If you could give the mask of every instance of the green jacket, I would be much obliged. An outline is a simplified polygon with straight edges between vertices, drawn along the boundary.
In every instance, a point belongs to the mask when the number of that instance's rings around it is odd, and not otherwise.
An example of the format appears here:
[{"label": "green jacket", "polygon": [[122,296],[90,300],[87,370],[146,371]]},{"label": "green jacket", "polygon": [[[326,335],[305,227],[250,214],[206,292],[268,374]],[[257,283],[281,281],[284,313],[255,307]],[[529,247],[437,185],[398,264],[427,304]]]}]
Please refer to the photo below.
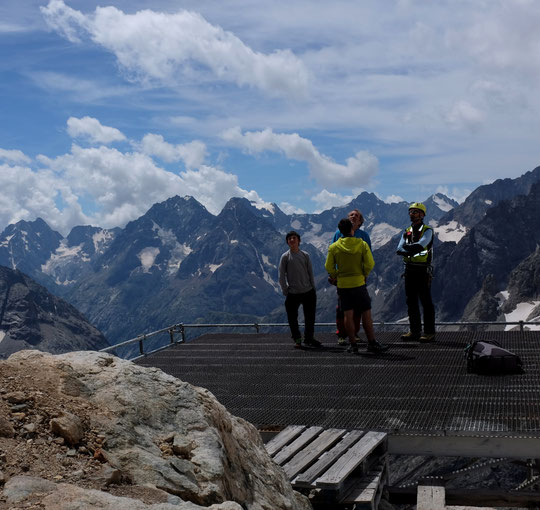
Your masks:
[{"label": "green jacket", "polygon": [[332,278],[337,278],[337,284],[338,288],[350,288],[362,286],[366,283],[366,278],[374,267],[375,263],[370,249],[367,243],[361,239],[350,237],[342,237],[329,246],[325,268]]}]

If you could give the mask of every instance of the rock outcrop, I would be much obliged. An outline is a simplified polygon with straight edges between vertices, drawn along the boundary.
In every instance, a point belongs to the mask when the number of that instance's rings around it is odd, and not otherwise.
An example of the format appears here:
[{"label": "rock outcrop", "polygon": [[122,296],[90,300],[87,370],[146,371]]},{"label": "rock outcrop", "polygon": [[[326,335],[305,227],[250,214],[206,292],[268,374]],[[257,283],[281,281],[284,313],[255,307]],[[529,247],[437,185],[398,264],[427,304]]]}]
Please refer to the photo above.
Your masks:
[{"label": "rock outcrop", "polygon": [[22,508],[35,503],[46,509],[140,508],[193,510],[203,508],[215,510],[302,510],[311,508],[307,498],[293,491],[284,473],[268,456],[258,432],[251,424],[230,414],[209,391],[183,382],[156,369],[143,368],[110,355],[96,352],[75,352],[56,356],[36,351],[21,351],[0,363],[0,472],[5,483],[0,505],[4,502],[11,508]]}]

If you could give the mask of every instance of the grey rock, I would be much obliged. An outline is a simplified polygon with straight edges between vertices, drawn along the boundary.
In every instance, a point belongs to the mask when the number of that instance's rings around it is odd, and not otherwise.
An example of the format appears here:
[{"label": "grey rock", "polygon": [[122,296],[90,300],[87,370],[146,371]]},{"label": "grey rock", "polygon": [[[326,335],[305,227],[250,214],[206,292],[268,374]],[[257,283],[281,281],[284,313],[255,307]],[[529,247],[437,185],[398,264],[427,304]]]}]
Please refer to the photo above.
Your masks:
[{"label": "grey rock", "polygon": [[[237,502],[242,502],[245,510],[306,510],[311,508],[307,498],[293,491],[285,474],[270,458],[256,429],[245,421],[230,415],[208,390],[192,386],[153,368],[145,368],[107,354],[85,351],[54,356],[36,351],[22,351],[12,355],[6,363],[23,363],[28,371],[40,370],[60,380],[66,372],[86,387],[88,392],[76,398],[85,399],[100,411],[90,414],[89,430],[106,438],[106,451],[102,447],[103,458],[111,469],[109,478],[113,480],[115,470],[127,475],[134,485],[155,487],[192,504],[208,508],[241,510]],[[171,454],[171,438],[176,444],[181,456]],[[161,451],[165,440],[168,447]]]},{"label": "grey rock", "polygon": [[3,492],[7,502],[11,504],[20,502],[26,499],[33,494],[37,493],[44,494],[53,492],[56,488],[56,484],[47,480],[38,477],[22,476],[14,476],[7,481],[4,487]]},{"label": "grey rock", "polygon": [[77,445],[84,436],[84,428],[80,419],[76,416],[65,411],[61,416],[54,418],[50,421],[50,426],[51,432],[63,438],[69,445]]}]

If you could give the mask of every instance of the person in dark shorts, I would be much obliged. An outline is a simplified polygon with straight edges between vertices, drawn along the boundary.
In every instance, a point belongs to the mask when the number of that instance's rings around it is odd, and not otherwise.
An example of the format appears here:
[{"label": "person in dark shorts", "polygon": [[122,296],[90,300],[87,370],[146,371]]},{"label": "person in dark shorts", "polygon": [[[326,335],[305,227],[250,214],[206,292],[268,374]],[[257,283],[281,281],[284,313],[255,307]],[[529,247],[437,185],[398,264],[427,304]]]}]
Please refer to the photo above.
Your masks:
[{"label": "person in dark shorts", "polygon": [[[367,310],[371,310],[371,301],[366,286],[366,278],[374,266],[373,256],[367,243],[363,240],[354,237],[353,225],[349,218],[343,218],[337,226],[343,236],[329,246],[325,267],[331,278],[337,279],[338,292],[344,316],[345,327],[350,343],[349,352],[358,353],[358,347],[355,333],[354,314],[360,315]],[[374,335],[373,328],[368,328],[366,334],[368,341],[367,352],[380,353],[386,351],[389,347],[376,341]]]},{"label": "person in dark shorts", "polygon": [[[357,209],[353,209],[347,215],[353,226],[355,238],[363,239],[368,245],[372,250],[370,237],[368,233],[361,228],[364,222],[363,214]],[[340,303],[339,294],[338,297],[338,303],[336,307],[336,333],[339,345],[348,345],[348,340],[344,325],[344,315]],[[373,329],[373,323],[371,315],[370,309],[361,314],[354,313],[355,331],[355,336],[359,341],[359,336],[360,324],[362,323],[366,336],[369,336],[369,328]],[[336,242],[339,238],[343,237],[338,228],[334,235],[332,242]],[[336,283],[332,280],[328,282],[334,285]]]},{"label": "person in dark shorts", "polygon": [[279,282],[285,298],[285,306],[291,334],[297,348],[301,347],[302,340],[298,323],[298,311],[301,304],[303,307],[305,321],[304,344],[313,347],[320,347],[321,343],[314,338],[314,329],[316,309],[316,292],[311,261],[307,252],[300,250],[300,236],[296,231],[291,231],[286,234],[286,241],[290,249],[281,256],[279,267]]}]

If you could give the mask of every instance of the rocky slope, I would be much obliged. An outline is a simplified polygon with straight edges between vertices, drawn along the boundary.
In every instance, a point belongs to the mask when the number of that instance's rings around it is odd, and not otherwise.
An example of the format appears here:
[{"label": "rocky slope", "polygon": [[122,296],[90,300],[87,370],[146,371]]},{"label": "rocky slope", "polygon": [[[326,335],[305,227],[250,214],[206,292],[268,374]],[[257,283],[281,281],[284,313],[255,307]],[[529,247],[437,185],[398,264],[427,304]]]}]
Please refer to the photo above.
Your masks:
[{"label": "rocky slope", "polygon": [[75,350],[97,350],[110,346],[105,337],[95,327],[91,325],[81,313],[65,301],[52,295],[43,287],[19,271],[0,266],[0,358],[22,349],[30,348],[55,353],[69,352]]},{"label": "rocky slope", "polygon": [[182,382],[156,369],[143,368],[110,355],[93,352],[77,352],[56,356],[36,351],[21,351],[0,364],[0,484],[4,485],[0,501],[0,509],[39,508],[47,510],[134,509],[177,510],[306,510],[312,507],[305,497],[293,491],[283,471],[271,461],[255,428],[248,423],[229,414],[208,391]]}]

